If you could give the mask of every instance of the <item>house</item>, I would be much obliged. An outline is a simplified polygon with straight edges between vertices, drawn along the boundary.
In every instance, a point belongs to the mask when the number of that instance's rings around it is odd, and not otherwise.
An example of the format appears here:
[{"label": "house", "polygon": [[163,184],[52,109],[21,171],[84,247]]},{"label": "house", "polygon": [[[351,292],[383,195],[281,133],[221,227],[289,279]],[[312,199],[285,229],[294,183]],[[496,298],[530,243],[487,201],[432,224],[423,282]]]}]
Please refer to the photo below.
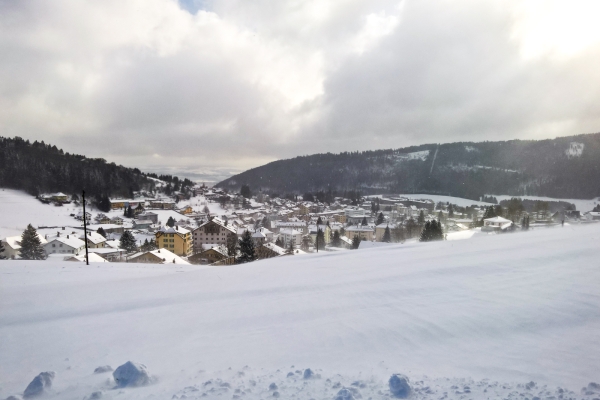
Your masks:
[{"label": "house", "polygon": [[144,207],[141,201],[133,210],[135,216],[139,216],[137,215],[144,213]]},{"label": "house", "polygon": [[514,223],[510,220],[498,216],[496,217],[484,219],[484,224],[481,228],[482,232],[491,232],[504,230],[510,227]]},{"label": "house", "polygon": [[175,201],[171,200],[155,199],[157,200],[151,200],[150,203],[150,207],[156,209],[162,209],[167,210],[174,209],[176,204]]},{"label": "house", "polygon": [[303,232],[290,228],[282,228],[279,233],[279,237],[283,242],[284,248],[288,248],[290,246],[290,242],[294,242],[294,247],[298,248],[302,242],[302,238]]},{"label": "house", "polygon": [[59,203],[63,203],[68,202],[68,196],[61,192],[57,192],[59,193],[46,194],[39,196],[44,200],[49,201],[53,201]]},{"label": "house", "polygon": [[590,211],[583,214],[584,218],[589,221],[595,221],[600,220],[600,212],[599,212]]},{"label": "house", "polygon": [[[90,263],[105,263],[109,262],[106,259],[99,255],[95,253],[89,253],[88,255],[88,259]],[[64,261],[86,262],[86,258],[85,253],[79,255],[66,257]]]},{"label": "house", "polygon": [[261,245],[256,248],[256,255],[258,259],[262,259],[275,257],[285,255],[287,254],[287,250],[285,248],[278,246],[273,243],[266,243]]},{"label": "house", "polygon": [[396,225],[385,222],[385,223],[380,224],[375,227],[375,239],[378,243],[379,242],[383,241],[383,237],[385,233],[386,228],[390,227],[389,228],[390,232],[390,237],[393,229],[396,228]]},{"label": "house", "polygon": [[153,224],[158,224],[158,214],[151,212],[143,212],[145,213],[138,214],[137,217],[138,219],[143,220],[148,220],[152,221]]},{"label": "house", "polygon": [[191,231],[176,226],[174,227],[160,227],[155,234],[156,242],[159,249],[166,249],[176,254],[176,255],[186,257],[192,254],[192,246],[193,244]]},{"label": "house", "polygon": [[[2,255],[8,259],[17,259],[20,257],[21,243],[21,236],[15,236],[11,237],[6,237],[2,242],[5,249]],[[45,245],[48,241],[38,233],[38,237],[42,245]]]},{"label": "house", "polygon": [[[332,233],[332,231],[329,225],[318,225],[318,229],[320,229],[324,234],[324,236],[325,244],[329,244],[331,239]],[[316,224],[314,225],[309,225],[308,228],[308,234],[311,236],[313,243],[316,243],[317,231],[317,226]]]},{"label": "house", "polygon": [[237,234],[236,229],[224,222],[219,218],[214,218],[204,223],[197,228],[193,230],[193,243],[194,249],[200,249],[203,244],[226,244],[228,234]]},{"label": "house", "polygon": [[266,243],[266,236],[262,233],[259,231],[257,231],[252,234],[252,238],[256,246],[257,245],[258,246],[263,244]]},{"label": "house", "polygon": [[151,220],[135,219],[133,219],[133,228],[136,229],[148,229],[153,224]]},{"label": "house", "polygon": [[100,213],[95,217],[95,221],[99,224],[110,224],[111,222],[110,218],[108,217],[104,214]]},{"label": "house", "polygon": [[73,234],[68,235],[64,236],[59,236],[51,240],[47,243],[43,245],[45,251],[47,255],[54,254],[78,254],[85,249],[85,242],[77,237]]},{"label": "house", "polygon": [[188,205],[183,207],[178,210],[177,210],[180,214],[187,215],[194,213],[192,207]]},{"label": "house", "polygon": [[193,264],[199,264],[204,265],[211,264],[216,262],[221,261],[230,257],[228,253],[227,248],[223,245],[220,245],[207,249],[188,257],[188,260]]},{"label": "house", "polygon": [[111,223],[117,225],[123,225],[124,221],[124,219],[118,216],[111,218]]},{"label": "house", "polygon": [[109,199],[109,201],[111,206],[111,210],[119,209],[123,209],[128,207],[132,207],[132,209],[134,209],[139,206],[140,202],[132,199]]},{"label": "house", "polygon": [[[79,211],[75,216],[75,219],[82,221],[83,221],[83,211]],[[92,216],[91,213],[87,212],[85,214],[86,222],[92,221],[91,220]]]},{"label": "house", "polygon": [[[88,231],[87,234],[87,238],[88,248],[103,248],[105,247],[106,239],[105,237],[96,232],[92,232]],[[83,236],[79,238],[83,241]]]},{"label": "house", "polygon": [[353,225],[355,226],[350,226],[345,229],[345,233],[348,238],[353,238],[358,235],[361,239],[361,240],[365,240],[372,241],[374,232],[372,228],[368,226],[358,225]]},{"label": "house", "polygon": [[110,262],[118,262],[123,261],[123,259],[126,255],[126,251],[122,249],[118,248],[119,241],[114,241],[117,247],[112,247],[107,245],[106,247],[100,248],[89,248],[88,250],[89,254],[97,254]]},{"label": "house", "polygon": [[141,252],[131,255],[128,259],[128,263],[142,263],[165,264],[178,264],[189,265],[190,263],[184,260],[180,257],[172,252],[164,248],[145,252]]}]

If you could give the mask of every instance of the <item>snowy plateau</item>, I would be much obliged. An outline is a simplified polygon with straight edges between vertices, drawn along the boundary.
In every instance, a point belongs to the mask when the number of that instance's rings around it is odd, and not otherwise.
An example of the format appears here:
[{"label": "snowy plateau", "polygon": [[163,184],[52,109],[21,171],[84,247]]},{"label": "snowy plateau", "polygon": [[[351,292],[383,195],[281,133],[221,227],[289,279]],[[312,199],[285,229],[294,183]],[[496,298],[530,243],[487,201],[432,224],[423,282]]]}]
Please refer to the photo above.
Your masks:
[{"label": "snowy plateau", "polygon": [[477,235],[467,240],[420,243],[415,242],[349,251],[282,257],[248,264],[223,267],[134,264],[84,264],[53,261],[0,261],[0,398],[19,398],[40,372],[47,383],[39,399],[385,399],[394,397],[389,381],[395,373],[407,376],[411,387],[409,399],[600,399],[600,224],[538,229],[520,233],[497,235]]}]

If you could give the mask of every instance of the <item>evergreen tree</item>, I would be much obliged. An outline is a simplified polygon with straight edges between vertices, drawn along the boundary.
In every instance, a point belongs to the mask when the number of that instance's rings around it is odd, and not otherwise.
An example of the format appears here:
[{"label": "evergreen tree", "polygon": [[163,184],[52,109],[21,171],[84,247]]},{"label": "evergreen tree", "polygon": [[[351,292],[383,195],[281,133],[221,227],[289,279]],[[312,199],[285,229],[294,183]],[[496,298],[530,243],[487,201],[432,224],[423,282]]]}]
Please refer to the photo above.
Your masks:
[{"label": "evergreen tree", "polygon": [[137,249],[136,241],[131,231],[126,231],[121,235],[120,242],[120,247],[125,250],[129,253],[135,252]]},{"label": "evergreen tree", "polygon": [[227,235],[226,242],[227,252],[229,257],[234,257],[237,255],[238,243],[238,239],[236,234],[232,232]]},{"label": "evergreen tree", "polygon": [[363,217],[363,219],[361,223],[364,227],[365,226],[368,224],[366,217]]},{"label": "evergreen tree", "polygon": [[419,241],[423,242],[433,241],[440,240],[444,240],[443,228],[441,222],[433,220],[426,222],[421,234]]},{"label": "evergreen tree", "polygon": [[404,242],[406,238],[405,235],[405,228],[400,225],[397,226],[397,227],[393,229],[393,233],[392,238],[394,242]]},{"label": "evergreen tree", "polygon": [[291,239],[288,248],[286,250],[286,254],[290,255],[294,255],[295,249],[294,239]]},{"label": "evergreen tree", "polygon": [[410,218],[406,223],[406,230],[408,238],[412,238],[418,234],[418,230],[419,225],[415,222],[413,218]]},{"label": "evergreen tree", "polygon": [[301,249],[306,252],[308,251],[310,246],[312,243],[312,239],[310,235],[304,235],[302,238]]},{"label": "evergreen tree", "polygon": [[389,226],[386,226],[382,240],[383,242],[390,243],[391,241],[391,235],[390,231]]},{"label": "evergreen tree", "polygon": [[448,216],[449,218],[453,218],[454,216],[454,208],[452,204],[451,203],[448,207]]},{"label": "evergreen tree", "polygon": [[4,244],[3,244],[1,240],[0,243],[0,260],[4,259],[7,257],[4,255],[3,254],[5,250]]},{"label": "evergreen tree", "polygon": [[240,255],[237,261],[241,263],[251,262],[256,260],[255,245],[250,232],[247,229],[239,240]]},{"label": "evergreen tree", "polygon": [[107,238],[107,235],[104,229],[102,228],[104,227],[99,227],[97,231],[97,233],[101,235],[105,238]]},{"label": "evergreen tree", "polygon": [[345,236],[345,229],[342,225],[342,227],[340,227],[339,231],[340,237],[343,236]]},{"label": "evergreen tree", "polygon": [[352,249],[358,249],[360,245],[361,240],[360,236],[357,235],[353,237],[352,244]]},{"label": "evergreen tree", "polygon": [[176,221],[170,216],[167,221],[166,225],[170,227],[173,227],[174,226]]},{"label": "evergreen tree", "polygon": [[323,230],[319,228],[317,231],[316,237],[317,247],[320,249],[324,249],[325,247],[325,239]]},{"label": "evergreen tree", "polygon": [[30,224],[26,228],[21,237],[21,242],[20,257],[25,260],[42,260],[48,258],[42,246],[41,241],[39,237],[35,228]]},{"label": "evergreen tree", "polygon": [[284,244],[282,240],[280,237],[278,237],[275,242],[275,246],[276,245],[283,248]]},{"label": "evergreen tree", "polygon": [[321,217],[319,216],[317,220],[317,225],[323,225],[323,222]]},{"label": "evergreen tree", "polygon": [[379,225],[383,223],[384,221],[384,217],[383,213],[380,212],[377,219],[376,224],[377,225]]},{"label": "evergreen tree", "polygon": [[248,185],[242,185],[241,188],[240,193],[243,197],[247,199],[251,197],[251,193],[250,188]]},{"label": "evergreen tree", "polygon": [[210,213],[210,210],[206,204],[205,206],[204,206],[202,211],[207,215],[211,214]]},{"label": "evergreen tree", "polygon": [[424,212],[422,209],[419,214],[418,219],[417,221],[418,225],[423,226],[425,222],[425,217]]},{"label": "evergreen tree", "polygon": [[489,218],[493,218],[497,216],[495,212],[495,210],[493,206],[488,206],[490,207],[487,207],[483,217],[484,220]]},{"label": "evergreen tree", "polygon": [[341,243],[341,240],[339,231],[334,231],[332,239],[330,245],[333,247],[340,247]]}]

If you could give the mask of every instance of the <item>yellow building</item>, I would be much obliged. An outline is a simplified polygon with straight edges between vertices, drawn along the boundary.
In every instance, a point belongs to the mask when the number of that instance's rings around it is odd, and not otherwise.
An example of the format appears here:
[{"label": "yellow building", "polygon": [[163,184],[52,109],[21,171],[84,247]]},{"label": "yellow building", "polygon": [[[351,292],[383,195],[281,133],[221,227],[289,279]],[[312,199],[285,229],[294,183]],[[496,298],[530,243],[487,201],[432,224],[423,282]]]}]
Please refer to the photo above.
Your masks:
[{"label": "yellow building", "polygon": [[176,226],[172,228],[168,227],[161,228],[155,233],[156,243],[159,249],[166,249],[176,254],[176,255],[186,257],[192,254],[193,245],[191,232],[189,230]]}]

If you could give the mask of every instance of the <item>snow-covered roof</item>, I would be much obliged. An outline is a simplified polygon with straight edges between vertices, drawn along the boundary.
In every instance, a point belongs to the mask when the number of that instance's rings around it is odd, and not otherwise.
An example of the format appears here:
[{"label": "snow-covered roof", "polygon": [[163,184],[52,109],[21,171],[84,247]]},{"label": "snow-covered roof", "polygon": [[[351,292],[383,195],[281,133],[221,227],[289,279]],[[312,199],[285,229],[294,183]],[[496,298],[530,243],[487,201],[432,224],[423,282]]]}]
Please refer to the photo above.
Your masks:
[{"label": "snow-covered roof", "polygon": [[289,228],[284,228],[280,230],[281,235],[282,234],[293,235],[301,235],[302,233],[302,232]]},{"label": "snow-covered roof", "polygon": [[264,243],[263,246],[275,252],[280,255],[285,255],[287,250],[273,243]]},{"label": "snow-covered roof", "polygon": [[158,229],[157,232],[164,233],[184,235],[190,233],[190,231],[184,228],[177,226],[173,227],[165,226]]},{"label": "snow-covered roof", "polygon": [[81,247],[85,246],[85,242],[74,235],[70,234],[72,235],[68,235],[55,238],[46,244],[50,244],[54,242],[59,242],[74,249],[77,249]]},{"label": "snow-covered roof", "polygon": [[[108,262],[108,261],[99,255],[95,253],[90,253],[89,252],[88,257],[90,263],[104,263]],[[77,261],[84,262],[86,261],[85,257],[85,253],[80,255],[74,256],[66,258],[65,260],[70,261]]]},{"label": "snow-covered roof", "polygon": [[[12,249],[17,250],[21,248],[20,244],[21,240],[21,236],[14,236],[10,237],[6,237],[3,241],[12,248]],[[47,241],[44,237],[39,234],[41,233],[37,233],[38,238],[39,238],[42,245],[46,244],[48,242]]]},{"label": "snow-covered roof", "polygon": [[[87,237],[88,241],[94,244],[97,244],[102,243],[106,241],[106,238],[98,233],[96,232],[87,232]],[[81,236],[82,241],[83,240],[83,236]]]},{"label": "snow-covered roof", "polygon": [[373,232],[373,228],[369,226],[350,226],[345,229],[347,233],[348,231],[352,232]]},{"label": "snow-covered roof", "polygon": [[510,223],[512,223],[512,221],[499,216],[495,216],[497,217],[489,218],[488,218],[483,221],[489,222],[501,224]]},{"label": "snow-covered roof", "polygon": [[129,256],[129,260],[132,260],[144,254],[150,253],[159,258],[163,260],[160,264],[182,264],[189,265],[190,263],[168,250],[164,248],[161,249],[158,249],[150,251],[137,253],[130,257]]}]

